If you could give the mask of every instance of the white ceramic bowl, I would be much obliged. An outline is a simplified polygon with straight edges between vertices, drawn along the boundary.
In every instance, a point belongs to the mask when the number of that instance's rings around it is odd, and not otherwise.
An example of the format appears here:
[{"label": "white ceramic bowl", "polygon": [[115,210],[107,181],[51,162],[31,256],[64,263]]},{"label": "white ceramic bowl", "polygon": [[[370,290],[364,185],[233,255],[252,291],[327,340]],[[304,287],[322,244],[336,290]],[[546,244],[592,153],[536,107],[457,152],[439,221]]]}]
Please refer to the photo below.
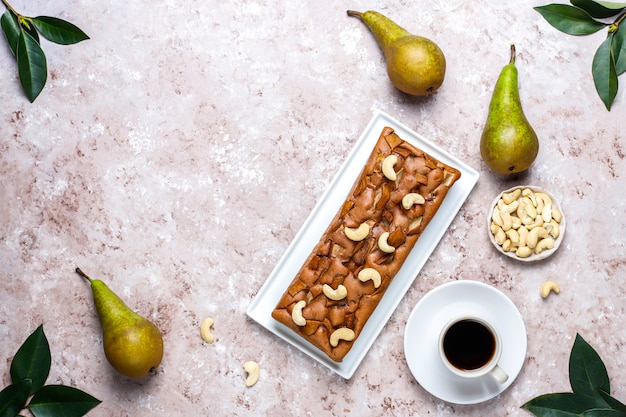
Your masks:
[{"label": "white ceramic bowl", "polygon": [[[547,258],[557,251],[563,239],[566,227],[565,217],[558,201],[554,196],[547,191],[539,187],[527,185],[523,185],[513,187],[503,191],[494,199],[489,208],[487,219],[487,232],[492,243],[497,250],[506,256],[524,262],[531,262],[541,260]],[[517,199],[518,205],[522,204],[523,190],[530,189],[533,193],[543,193],[551,199],[552,208],[558,210],[561,214],[561,218],[558,224],[559,233],[557,237],[548,236],[547,239],[553,239],[553,247],[550,249],[545,249],[537,253],[533,249],[531,254],[526,257],[518,256],[515,249],[511,250],[504,250],[502,245],[498,243],[492,229],[494,210],[497,206],[503,195],[514,192],[516,189],[520,189],[522,193]],[[510,215],[519,219],[517,210],[514,210]],[[548,231],[552,229],[548,226],[545,227]]]}]

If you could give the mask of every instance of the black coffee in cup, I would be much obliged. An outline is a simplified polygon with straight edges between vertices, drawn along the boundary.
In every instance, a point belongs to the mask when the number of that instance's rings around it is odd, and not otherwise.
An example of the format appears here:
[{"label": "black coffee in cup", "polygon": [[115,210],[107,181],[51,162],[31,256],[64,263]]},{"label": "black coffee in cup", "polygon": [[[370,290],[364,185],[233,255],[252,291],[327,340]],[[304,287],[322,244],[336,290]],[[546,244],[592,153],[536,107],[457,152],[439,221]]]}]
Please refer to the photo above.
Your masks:
[{"label": "black coffee in cup", "polygon": [[461,370],[470,371],[478,369],[489,363],[493,357],[496,351],[496,338],[490,329],[478,321],[470,319],[463,319],[451,325],[445,334],[443,340],[443,351],[448,361],[455,367]]}]

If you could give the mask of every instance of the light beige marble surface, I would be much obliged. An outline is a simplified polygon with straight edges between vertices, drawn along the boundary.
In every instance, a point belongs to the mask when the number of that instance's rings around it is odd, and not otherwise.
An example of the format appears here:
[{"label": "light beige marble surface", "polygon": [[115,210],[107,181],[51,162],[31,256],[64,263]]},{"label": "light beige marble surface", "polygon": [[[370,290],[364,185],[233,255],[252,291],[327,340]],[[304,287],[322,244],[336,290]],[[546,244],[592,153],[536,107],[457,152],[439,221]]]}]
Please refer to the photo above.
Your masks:
[{"label": "light beige marble surface", "polygon": [[[53,15],[77,23],[92,39],[67,48],[44,42],[50,72],[46,88],[33,105],[23,97],[8,47],[0,46],[0,341],[2,386],[8,384],[10,358],[26,337],[42,322],[51,345],[53,363],[49,382],[77,386],[104,401],[88,415],[99,416],[528,416],[519,406],[540,393],[569,390],[567,360],[577,331],[599,351],[607,366],[615,396],[626,401],[625,254],[626,239],[624,122],[626,90],[621,89],[610,114],[596,95],[591,76],[591,59],[604,34],[573,38],[551,28],[532,8],[548,1],[457,0],[422,2],[392,1],[346,2],[329,0],[310,2],[163,0],[125,2],[64,0],[54,2],[13,0],[13,7],[27,15]],[[351,380],[343,380],[247,318],[247,308],[350,151],[375,109],[383,110],[477,169],[482,176],[472,193]],[[520,375],[507,391],[485,403],[463,407],[435,399],[415,382],[404,359],[403,332],[410,311],[425,293],[441,284],[465,278],[489,283],[509,296],[521,311],[528,330],[528,355]],[[529,265],[504,258],[491,247],[484,226],[489,203],[500,190],[523,182],[545,187],[560,199],[568,220],[568,232],[560,251],[546,262]],[[157,375],[137,382],[118,376],[106,362],[88,285],[73,272],[76,266],[107,281],[132,307],[155,321],[165,334],[165,357]],[[477,148],[492,89],[501,67],[507,63],[510,43],[517,44],[521,97],[528,117],[540,136],[541,149],[531,172],[515,178],[501,178],[486,170]],[[357,20],[346,16],[346,8],[380,10],[411,31],[435,39],[447,55],[448,69],[443,87],[431,98],[411,98],[390,87],[383,58],[369,31]],[[260,383],[246,389],[242,363],[255,359],[262,367]],[[199,337],[199,325],[206,316],[214,317],[215,344],[205,344]],[[543,301],[538,286],[548,278],[560,282],[562,293]]]}]

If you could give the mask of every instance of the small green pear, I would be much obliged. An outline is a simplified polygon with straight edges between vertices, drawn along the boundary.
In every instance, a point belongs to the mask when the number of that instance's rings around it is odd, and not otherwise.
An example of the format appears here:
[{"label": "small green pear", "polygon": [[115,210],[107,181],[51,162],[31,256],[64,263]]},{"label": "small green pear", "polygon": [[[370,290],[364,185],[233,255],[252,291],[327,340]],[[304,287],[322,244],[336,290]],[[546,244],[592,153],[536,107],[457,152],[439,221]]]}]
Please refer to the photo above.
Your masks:
[{"label": "small green pear", "polygon": [[435,93],[443,83],[446,69],[446,62],[444,54],[437,44],[428,38],[411,34],[393,21],[380,13],[373,11],[360,12],[348,10],[347,14],[361,19],[374,35],[385,57],[388,75],[393,85],[402,92],[417,96],[423,96]]},{"label": "small green pear", "polygon": [[514,174],[527,170],[533,163],[538,153],[539,147],[538,137],[526,117],[523,111],[518,88],[518,73],[515,63],[515,46],[511,44],[511,55],[509,64],[503,67],[495,86],[489,108],[488,116],[482,134],[480,144],[481,155],[486,165],[493,171],[503,174]]},{"label": "small green pear", "polygon": [[97,313],[101,324],[103,340],[103,346],[106,358],[113,367],[122,374],[132,378],[140,378],[146,376],[160,365],[163,354],[163,339],[160,331],[152,322],[131,310],[103,281],[90,278],[80,268],[76,268],[76,272],[90,282]]}]

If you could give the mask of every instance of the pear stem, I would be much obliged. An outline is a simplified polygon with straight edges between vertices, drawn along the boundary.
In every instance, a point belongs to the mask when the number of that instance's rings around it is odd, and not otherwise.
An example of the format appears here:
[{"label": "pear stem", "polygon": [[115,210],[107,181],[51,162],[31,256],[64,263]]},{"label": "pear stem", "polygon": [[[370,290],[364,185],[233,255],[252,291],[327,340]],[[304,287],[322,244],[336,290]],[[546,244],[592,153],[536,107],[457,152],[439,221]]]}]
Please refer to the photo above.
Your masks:
[{"label": "pear stem", "polygon": [[347,14],[348,16],[362,18],[362,13],[360,12],[351,10],[347,10]]},{"label": "pear stem", "polygon": [[91,283],[93,282],[93,279],[86,274],[78,267],[75,270],[75,272],[79,274],[79,275],[87,280]]},{"label": "pear stem", "polygon": [[515,64],[516,52],[515,45],[513,44],[511,44],[511,50],[510,63],[508,64]]}]

